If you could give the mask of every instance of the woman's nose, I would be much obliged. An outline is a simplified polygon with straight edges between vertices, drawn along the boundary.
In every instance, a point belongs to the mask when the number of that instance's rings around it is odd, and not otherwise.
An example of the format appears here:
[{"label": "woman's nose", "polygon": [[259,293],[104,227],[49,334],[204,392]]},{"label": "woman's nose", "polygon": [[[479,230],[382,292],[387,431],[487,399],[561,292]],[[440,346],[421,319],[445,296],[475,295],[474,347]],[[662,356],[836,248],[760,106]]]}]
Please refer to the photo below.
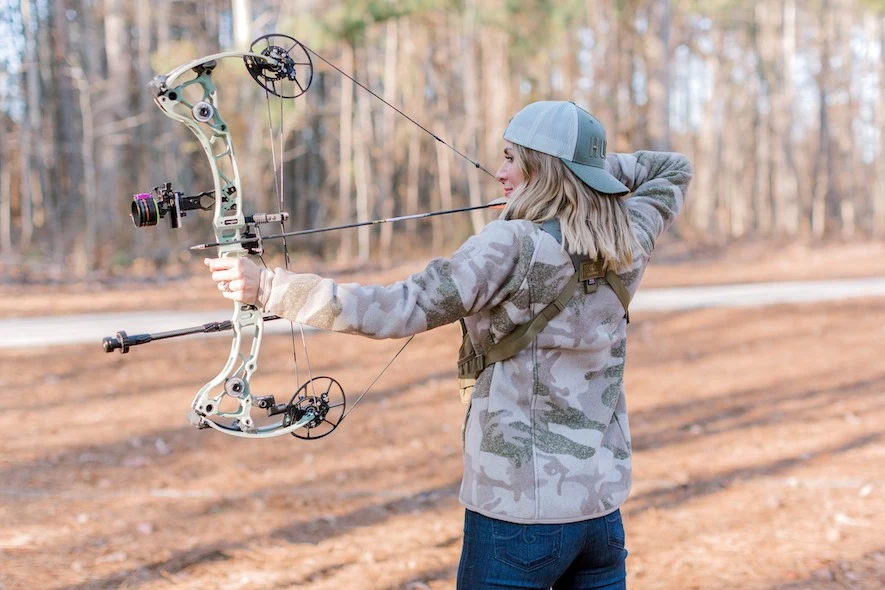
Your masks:
[{"label": "woman's nose", "polygon": [[495,177],[499,182],[503,183],[506,179],[506,177],[504,173],[504,164],[502,164],[498,169],[495,175]]}]

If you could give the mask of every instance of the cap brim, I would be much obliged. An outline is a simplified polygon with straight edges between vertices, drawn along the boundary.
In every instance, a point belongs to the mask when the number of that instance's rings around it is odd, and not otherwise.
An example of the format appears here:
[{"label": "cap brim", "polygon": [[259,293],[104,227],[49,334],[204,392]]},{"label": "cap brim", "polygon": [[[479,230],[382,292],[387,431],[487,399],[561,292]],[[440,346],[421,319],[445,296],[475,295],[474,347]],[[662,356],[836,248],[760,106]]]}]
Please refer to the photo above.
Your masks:
[{"label": "cap brim", "polygon": [[591,188],[602,194],[607,194],[617,196],[623,196],[630,192],[628,188],[611,174],[602,168],[590,165],[576,163],[565,159],[561,159],[564,164],[580,179]]}]

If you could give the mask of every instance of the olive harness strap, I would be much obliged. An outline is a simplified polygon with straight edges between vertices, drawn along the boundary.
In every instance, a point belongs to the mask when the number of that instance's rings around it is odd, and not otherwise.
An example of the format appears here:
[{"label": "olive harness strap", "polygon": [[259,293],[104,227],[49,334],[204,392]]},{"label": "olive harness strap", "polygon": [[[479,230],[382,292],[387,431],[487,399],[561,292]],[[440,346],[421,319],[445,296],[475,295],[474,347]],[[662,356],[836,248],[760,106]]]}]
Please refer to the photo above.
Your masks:
[{"label": "olive harness strap", "polygon": [[[592,261],[581,255],[570,255],[576,270],[556,299],[545,307],[541,312],[528,322],[519,326],[512,332],[490,347],[485,355],[477,354],[469,337],[465,322],[461,318],[462,343],[459,355],[458,368],[459,385],[462,402],[469,403],[476,380],[486,367],[511,358],[531,344],[534,339],[547,325],[555,317],[566,307],[580,283],[584,284],[585,293],[595,293],[600,283],[607,284],[615,293],[624,308],[626,320],[629,324],[629,314],[628,309],[630,296],[619,277],[612,271],[602,271],[602,261],[596,260]],[[541,228],[561,243],[561,228],[558,220],[554,219],[541,223]]]}]

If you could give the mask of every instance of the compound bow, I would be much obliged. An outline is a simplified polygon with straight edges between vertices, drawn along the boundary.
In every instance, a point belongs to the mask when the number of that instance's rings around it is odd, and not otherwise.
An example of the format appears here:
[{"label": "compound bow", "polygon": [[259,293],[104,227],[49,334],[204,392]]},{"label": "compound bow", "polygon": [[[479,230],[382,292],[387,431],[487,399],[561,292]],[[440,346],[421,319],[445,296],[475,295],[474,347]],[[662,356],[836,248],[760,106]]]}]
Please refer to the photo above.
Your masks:
[{"label": "compound bow", "polygon": [[[211,77],[219,59],[242,58],[250,75],[265,90],[270,120],[270,95],[285,99],[295,99],[307,91],[313,79],[313,54],[490,176],[487,170],[445,142],[330,62],[291,36],[272,33],[255,39],[248,52],[224,52],[193,60],[155,78],[149,85],[156,104],[169,117],[186,125],[195,135],[208,157],[215,190],[189,196],[174,190],[169,182],[157,187],[150,193],[134,195],[130,214],[136,227],[155,225],[168,214],[171,228],[178,228],[187,211],[214,209],[213,225],[216,241],[195,248],[217,247],[219,257],[263,255],[263,239],[283,238],[286,269],[289,265],[287,236],[499,206],[499,201],[479,206],[296,232],[286,232],[284,224],[289,215],[283,211],[282,175],[275,179],[280,205],[278,213],[244,214],[241,186],[230,129],[218,110],[217,89]],[[265,322],[280,319],[276,316],[265,316],[254,306],[234,302],[232,320],[154,334],[128,335],[122,331],[103,340],[104,351],[127,353],[131,347],[156,340],[192,334],[233,330],[233,337],[229,357],[221,371],[197,392],[187,419],[198,428],[212,428],[229,435],[248,438],[268,438],[287,434],[306,439],[318,439],[333,432],[348,413],[345,392],[337,380],[326,376],[313,377],[308,360],[308,378],[285,403],[278,403],[273,395],[254,395],[251,390],[251,380],[257,369]],[[351,411],[410,342],[410,337],[392,359],[352,405]],[[262,238],[260,225],[279,222],[282,232]],[[257,407],[276,419],[267,425],[252,416]],[[277,166],[271,125],[271,136],[275,178]],[[294,324],[292,328],[293,356],[296,364]]]}]

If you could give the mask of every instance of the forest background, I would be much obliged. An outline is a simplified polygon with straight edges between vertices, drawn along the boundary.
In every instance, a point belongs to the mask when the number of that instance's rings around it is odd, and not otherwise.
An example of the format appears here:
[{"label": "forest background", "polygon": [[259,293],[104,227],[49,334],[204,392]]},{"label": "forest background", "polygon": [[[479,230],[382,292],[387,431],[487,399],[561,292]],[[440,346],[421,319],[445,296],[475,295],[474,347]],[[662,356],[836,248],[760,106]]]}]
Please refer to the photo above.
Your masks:
[{"label": "forest background", "polygon": [[[509,117],[530,100],[570,99],[589,109],[607,125],[610,151],[671,150],[687,153],[695,167],[691,198],[675,232],[679,240],[720,245],[749,238],[816,242],[882,237],[885,226],[885,0],[522,0],[342,0],[200,0],[0,0],[0,253],[5,279],[104,278],[158,268],[170,274],[192,259],[184,246],[210,240],[209,225],[190,218],[177,233],[165,226],[135,232],[128,218],[130,197],[168,181],[188,195],[212,188],[204,154],[188,130],[167,119],[154,105],[145,84],[153,77],[195,57],[245,47],[258,35],[277,31],[294,36],[493,172],[500,158],[501,134]],[[284,199],[291,230],[480,203],[499,196],[499,185],[316,58],[313,85],[304,96],[285,103],[282,116]],[[277,209],[267,107],[262,91],[236,63],[219,78],[219,97],[234,138],[247,203],[259,212]],[[487,219],[478,213],[468,222],[427,221],[316,236],[289,247],[341,262],[393,259],[419,248],[438,255],[441,248],[456,246]]]}]

